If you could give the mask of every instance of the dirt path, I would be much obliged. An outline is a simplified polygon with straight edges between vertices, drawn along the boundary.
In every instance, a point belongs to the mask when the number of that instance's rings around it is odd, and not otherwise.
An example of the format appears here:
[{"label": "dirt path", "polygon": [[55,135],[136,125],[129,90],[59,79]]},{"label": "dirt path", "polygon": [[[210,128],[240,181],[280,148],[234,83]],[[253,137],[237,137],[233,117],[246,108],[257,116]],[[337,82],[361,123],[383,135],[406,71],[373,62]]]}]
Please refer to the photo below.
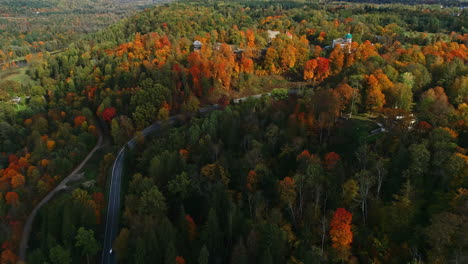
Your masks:
[{"label": "dirt path", "polygon": [[38,212],[41,207],[45,204],[50,201],[52,197],[60,191],[67,188],[67,183],[74,180],[80,178],[81,174],[78,173],[99,148],[103,147],[103,138],[102,133],[103,132],[99,131],[99,136],[98,141],[95,146],[88,154],[78,166],[66,177],[51,191],[42,199],[40,203],[36,205],[27,219],[24,227],[19,249],[19,260],[25,261],[26,253],[28,247],[28,243],[34,219]]}]

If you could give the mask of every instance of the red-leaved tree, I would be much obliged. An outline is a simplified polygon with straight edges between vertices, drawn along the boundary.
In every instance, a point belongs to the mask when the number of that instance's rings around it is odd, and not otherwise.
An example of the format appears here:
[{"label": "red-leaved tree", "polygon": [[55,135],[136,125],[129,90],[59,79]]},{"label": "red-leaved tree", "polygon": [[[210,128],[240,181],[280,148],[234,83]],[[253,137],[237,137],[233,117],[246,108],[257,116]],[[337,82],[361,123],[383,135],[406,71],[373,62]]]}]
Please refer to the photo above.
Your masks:
[{"label": "red-leaved tree", "polygon": [[177,256],[176,259],[176,264],[185,264],[186,262],[184,258],[180,256]]},{"label": "red-leaved tree", "polygon": [[104,121],[110,122],[116,115],[116,109],[113,107],[107,107],[102,113],[102,117]]},{"label": "red-leaved tree", "polygon": [[353,234],[351,230],[352,213],[348,212],[345,208],[338,208],[335,212],[331,221],[330,226],[330,234],[332,242],[332,247],[337,250],[337,255],[340,260],[344,261],[348,259],[350,254],[350,245],[353,239]]},{"label": "red-leaved tree", "polygon": [[330,152],[326,154],[324,160],[325,166],[328,170],[332,170],[336,165],[340,158],[339,154],[338,154],[334,152]]}]

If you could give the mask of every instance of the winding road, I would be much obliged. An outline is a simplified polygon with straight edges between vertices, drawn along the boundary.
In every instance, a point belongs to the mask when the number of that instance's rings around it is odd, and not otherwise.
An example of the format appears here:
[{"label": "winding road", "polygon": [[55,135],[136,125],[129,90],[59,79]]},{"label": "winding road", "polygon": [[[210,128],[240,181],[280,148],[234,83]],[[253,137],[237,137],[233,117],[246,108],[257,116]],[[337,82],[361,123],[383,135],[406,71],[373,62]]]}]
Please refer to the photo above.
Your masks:
[{"label": "winding road", "polygon": [[[108,200],[106,222],[101,263],[116,263],[116,257],[113,251],[111,252],[113,242],[116,237],[118,228],[118,223],[120,211],[121,189],[121,184],[123,173],[123,168],[126,152],[126,148],[133,149],[136,145],[137,141],[137,137],[134,137],[123,146],[121,147],[113,164],[110,183]],[[145,137],[159,130],[163,123],[173,125],[180,116],[171,116],[167,121],[161,122],[157,122],[147,127],[142,131],[142,135]],[[220,108],[218,105],[205,107],[199,110],[200,113],[204,114]]]},{"label": "winding road", "polygon": [[[113,164],[110,183],[108,201],[106,221],[105,231],[102,254],[102,264],[116,264],[116,257],[115,253],[112,249],[113,242],[116,237],[118,228],[118,223],[120,211],[121,189],[121,184],[123,173],[123,168],[126,152],[126,148],[133,149],[136,145],[137,141],[137,137],[134,137],[123,146],[121,147]],[[142,135],[145,137],[159,130],[164,122],[157,122],[142,130]],[[198,112],[203,115],[207,114],[215,110],[221,109],[222,107],[218,105],[211,105],[199,109]],[[265,95],[270,95],[270,93],[262,94],[248,96],[232,100],[236,104],[251,98],[259,98]],[[180,116],[180,114],[169,118],[165,123],[173,125]],[[287,94],[297,94],[297,90],[289,90]]]},{"label": "winding road", "polygon": [[19,249],[19,260],[25,261],[26,253],[28,247],[28,243],[32,227],[35,217],[42,206],[51,200],[55,194],[67,188],[67,185],[70,181],[78,179],[82,174],[79,173],[83,167],[94,154],[98,149],[102,147],[104,142],[103,138],[102,133],[98,127],[99,136],[98,141],[95,146],[82,161],[70,174],[66,177],[51,191],[37,204],[31,213],[28,217],[24,227],[20,244]]},{"label": "winding road", "polygon": [[[102,264],[110,264],[116,263],[116,258],[115,253],[111,251],[113,242],[116,237],[118,228],[118,223],[120,211],[121,189],[121,184],[123,173],[123,168],[127,147],[133,149],[136,145],[137,141],[137,137],[134,137],[123,146],[120,149],[112,167],[111,179],[109,191],[107,211],[105,231],[102,254]],[[159,130],[164,122],[157,122],[142,130],[142,135],[145,137]],[[200,114],[207,114],[214,110],[220,109],[221,107],[217,105],[213,105],[198,109]],[[165,122],[170,125],[173,125],[180,116],[172,116]],[[238,100],[237,102],[245,100],[247,96]]]}]

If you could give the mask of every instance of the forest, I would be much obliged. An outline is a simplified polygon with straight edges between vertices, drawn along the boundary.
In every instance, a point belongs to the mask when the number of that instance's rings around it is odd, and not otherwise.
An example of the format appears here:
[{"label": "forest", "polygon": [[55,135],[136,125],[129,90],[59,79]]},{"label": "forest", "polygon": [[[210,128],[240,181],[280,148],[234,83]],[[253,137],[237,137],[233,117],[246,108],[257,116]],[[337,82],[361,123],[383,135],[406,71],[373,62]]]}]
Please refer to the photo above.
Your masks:
[{"label": "forest", "polygon": [[152,5],[158,1],[144,0],[134,3],[129,3],[115,0],[107,1],[97,1],[83,0],[77,1],[55,0],[37,0],[33,1],[17,0],[3,0],[0,4],[0,69],[14,69],[15,65],[25,60],[29,61],[31,57],[39,53],[49,52],[54,53],[66,48],[72,42],[78,39],[84,33],[90,33],[106,27],[129,15]]},{"label": "forest", "polygon": [[436,0],[415,0],[408,2],[409,1],[399,0],[345,0],[343,1],[350,2],[354,2],[373,3],[382,4],[397,3],[410,4],[415,5],[426,4],[439,5],[453,7],[458,7],[466,5],[467,4],[463,2],[465,1],[455,0],[438,1]]},{"label": "forest", "polygon": [[[0,219],[1,263],[18,263],[18,251],[25,220],[37,204],[82,161],[102,135],[106,144],[86,167],[84,175],[41,209],[34,223],[25,263],[100,263],[111,168],[119,148],[136,135],[140,144],[126,157],[119,232],[112,246],[119,263],[397,263],[462,263],[467,261],[468,174],[467,137],[468,107],[468,15],[456,7],[425,4],[416,5],[304,1],[178,1],[148,8],[93,33],[75,34],[54,53],[46,50],[26,51],[15,56],[25,56],[25,66],[9,65],[9,69],[21,71],[21,77],[3,78],[0,83]],[[153,137],[141,138],[141,131],[155,122],[161,122],[163,130]],[[198,114],[199,108],[211,105],[223,108],[203,115]],[[165,121],[176,115],[185,116],[174,127]],[[239,101],[234,99],[263,94],[261,98]]]}]

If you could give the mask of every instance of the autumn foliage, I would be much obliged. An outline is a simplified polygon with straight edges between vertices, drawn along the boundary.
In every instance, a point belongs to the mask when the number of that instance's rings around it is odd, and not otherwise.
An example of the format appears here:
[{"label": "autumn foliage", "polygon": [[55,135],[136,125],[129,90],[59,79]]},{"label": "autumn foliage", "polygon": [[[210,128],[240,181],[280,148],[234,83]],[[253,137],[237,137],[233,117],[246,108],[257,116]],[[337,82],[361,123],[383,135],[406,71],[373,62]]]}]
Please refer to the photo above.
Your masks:
[{"label": "autumn foliage", "polygon": [[51,151],[54,149],[56,144],[54,140],[47,140],[47,148]]},{"label": "autumn foliage", "polygon": [[308,80],[320,82],[327,78],[330,74],[330,60],[326,58],[320,57],[316,59],[312,59],[306,62],[304,69],[304,80]]},{"label": "autumn foliage", "polygon": [[184,258],[180,256],[177,256],[175,260],[176,262],[176,264],[185,264],[186,262]]},{"label": "autumn foliage", "polygon": [[102,117],[104,121],[110,122],[116,115],[116,109],[114,107],[110,107],[105,109],[104,110],[102,113]]},{"label": "autumn foliage", "polygon": [[[94,35],[93,40],[68,44],[64,39],[30,43],[36,52],[64,44],[69,48],[35,55],[27,50],[0,48],[0,68],[15,67],[13,60],[23,57],[29,65],[27,71],[18,71],[34,80],[30,85],[16,85],[7,74],[0,82],[0,217],[4,240],[2,263],[14,263],[21,226],[30,210],[71,171],[91,147],[99,130],[91,117],[93,112],[106,122],[115,144],[125,143],[151,123],[184,112],[197,112],[200,106],[216,104],[227,106],[232,98],[271,93],[260,100],[232,105],[225,110],[208,113],[209,117],[189,119],[187,127],[200,121],[188,131],[173,126],[156,139],[148,138],[138,149],[148,148],[158,139],[157,147],[129,155],[139,160],[134,172],[151,176],[128,186],[123,223],[127,228],[128,252],[119,256],[121,263],[142,262],[152,251],[155,244],[146,239],[162,237],[175,219],[184,232],[179,241],[163,241],[176,249],[165,262],[196,263],[201,254],[211,261],[238,263],[247,248],[248,260],[307,262],[308,251],[323,247],[320,261],[331,261],[336,254],[342,261],[349,260],[353,235],[351,230],[352,214],[340,207],[329,224],[333,253],[315,238],[325,235],[329,209],[338,204],[361,207],[353,211],[355,219],[363,220],[365,235],[358,236],[373,243],[354,241],[355,252],[361,262],[385,262],[406,263],[413,247],[421,251],[425,263],[438,263],[432,256],[458,255],[464,249],[451,232],[459,227],[458,208],[451,208],[447,201],[466,180],[468,105],[466,66],[468,62],[468,35],[463,30],[462,17],[449,15],[449,8],[408,9],[403,5],[380,9],[373,5],[323,3],[320,8],[279,2],[266,8],[234,3],[212,5],[179,3],[146,10]],[[99,165],[97,183],[89,190],[75,193],[72,200],[60,199],[61,207],[51,206],[49,215],[41,221],[42,228],[32,243],[41,246],[36,255],[43,262],[53,262],[49,246],[62,245],[77,262],[81,252],[74,248],[73,232],[81,226],[93,227],[97,238],[105,204],[103,184],[114,159],[110,153]],[[433,233],[447,236],[439,241],[425,237],[427,232],[408,234],[415,223],[422,229],[432,224],[443,226]],[[33,33],[28,21],[17,37],[9,36],[9,17],[0,26],[6,28],[6,38],[29,42]],[[434,197],[440,210],[449,213],[441,221],[432,210],[423,210],[427,197]],[[348,32],[352,33],[354,42],[332,46],[334,39],[342,37]],[[171,214],[163,221],[151,211],[156,207]],[[298,243],[308,246],[303,250],[277,250],[287,239],[289,249],[297,249]],[[272,88],[299,89],[288,93],[271,92]],[[384,133],[370,134],[377,121]],[[70,223],[76,210],[84,213]],[[307,234],[312,240],[304,243],[301,234]],[[194,47],[194,41],[201,41],[202,48]],[[225,250],[219,248],[223,242],[229,242]],[[184,199],[173,199],[180,191]],[[80,209],[68,210],[70,203]],[[22,100],[11,100],[16,93]],[[203,214],[213,210],[209,219]],[[178,207],[182,215],[175,217]]]},{"label": "autumn foliage", "polygon": [[179,152],[180,156],[185,159],[188,159],[189,155],[189,151],[185,149],[180,149]]},{"label": "autumn foliage", "polygon": [[1,256],[1,263],[4,264],[12,264],[16,263],[17,257],[10,249],[5,249],[7,250],[3,250]]},{"label": "autumn foliage", "polygon": [[310,152],[308,150],[304,150],[295,158],[299,161],[302,160],[306,160],[310,158],[311,156]]},{"label": "autumn foliage", "polygon": [[187,222],[188,227],[189,235],[190,240],[194,240],[196,238],[197,232],[197,227],[193,219],[190,215],[186,215],[185,218]]},{"label": "autumn foliage", "polygon": [[251,192],[255,192],[256,188],[256,185],[258,181],[258,177],[257,173],[253,170],[250,170],[247,175],[247,182],[246,186],[249,191]]},{"label": "autumn foliage", "polygon": [[376,111],[382,109],[382,108],[386,102],[385,97],[385,96],[382,92],[381,87],[378,80],[375,76],[371,75],[367,77],[368,88],[367,92],[366,105],[369,111]]},{"label": "autumn foliage", "polygon": [[340,157],[337,153],[333,152],[330,152],[326,154],[324,160],[325,166],[328,170],[332,170],[340,159]]},{"label": "autumn foliage", "polygon": [[75,127],[79,127],[80,126],[86,121],[86,117],[82,116],[78,116],[76,117],[75,117],[74,121]]},{"label": "autumn foliage", "polygon": [[29,127],[32,123],[33,122],[32,119],[29,118],[24,120],[24,125],[27,127]]},{"label": "autumn foliage", "polygon": [[24,185],[25,183],[25,177],[22,175],[17,173],[17,174],[12,177],[11,180],[11,184],[12,188],[18,188]]},{"label": "autumn foliage", "polygon": [[19,195],[15,192],[8,192],[5,197],[6,201],[7,204],[14,205],[14,206],[17,205],[19,197]]},{"label": "autumn foliage", "polygon": [[292,208],[293,203],[295,202],[296,196],[295,188],[296,186],[294,179],[290,177],[285,177],[284,179],[279,182],[279,186],[280,196],[281,200],[291,208]]},{"label": "autumn foliage", "polygon": [[351,228],[352,214],[343,208],[338,208],[335,212],[332,219],[330,223],[330,235],[332,242],[332,247],[336,249],[339,253],[340,258],[344,260],[346,259],[349,253],[350,245],[353,240],[353,234]]}]

